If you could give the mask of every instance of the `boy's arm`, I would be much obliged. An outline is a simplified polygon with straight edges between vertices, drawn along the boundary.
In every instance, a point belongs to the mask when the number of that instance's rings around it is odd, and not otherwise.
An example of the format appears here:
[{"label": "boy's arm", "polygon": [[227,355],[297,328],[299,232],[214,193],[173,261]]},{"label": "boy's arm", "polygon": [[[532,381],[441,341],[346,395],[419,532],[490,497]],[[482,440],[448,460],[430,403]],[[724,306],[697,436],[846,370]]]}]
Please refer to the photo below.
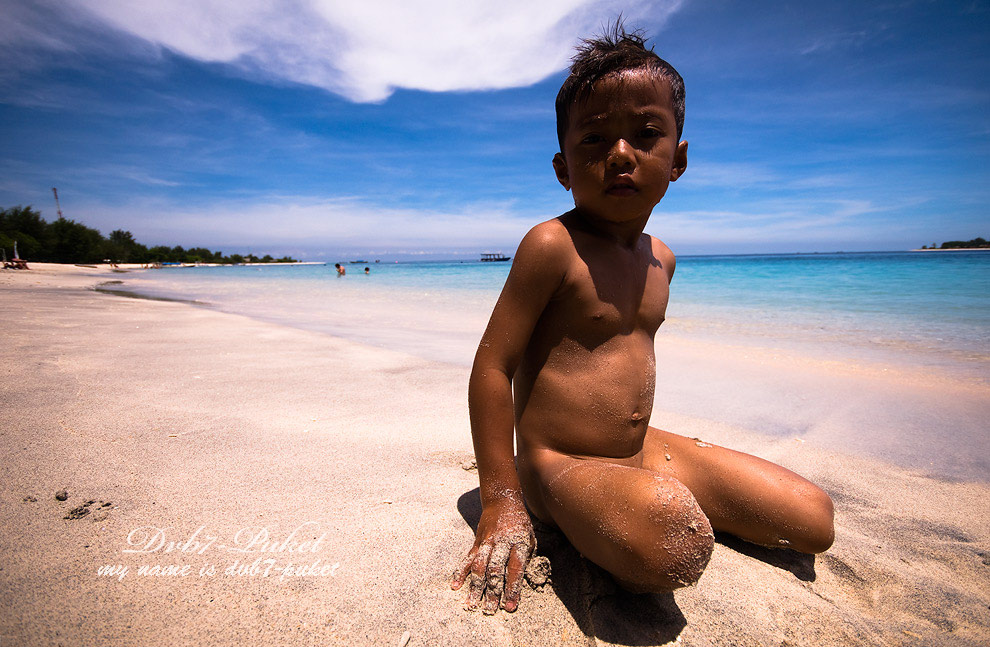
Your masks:
[{"label": "boy's arm", "polygon": [[484,613],[495,613],[502,597],[504,609],[511,612],[517,609],[525,567],[535,548],[532,526],[524,504],[513,455],[514,418],[511,380],[522,358],[539,317],[563,279],[564,238],[569,239],[559,222],[551,221],[533,228],[520,243],[508,277],[476,354],[469,385],[469,404],[472,432],[479,475],[482,511],[475,542],[464,563],[453,576],[452,587],[458,590],[470,574],[467,607],[474,608],[481,602]]}]

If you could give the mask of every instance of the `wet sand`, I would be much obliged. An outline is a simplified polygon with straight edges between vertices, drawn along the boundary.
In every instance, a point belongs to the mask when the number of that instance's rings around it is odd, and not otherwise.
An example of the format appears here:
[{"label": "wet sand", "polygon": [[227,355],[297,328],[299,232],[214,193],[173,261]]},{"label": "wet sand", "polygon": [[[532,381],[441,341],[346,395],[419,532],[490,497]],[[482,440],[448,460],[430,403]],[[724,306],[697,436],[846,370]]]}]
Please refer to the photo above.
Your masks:
[{"label": "wet sand", "polygon": [[[181,303],[127,298],[90,289],[121,276],[103,268],[39,267],[33,271],[0,271],[0,354],[2,358],[0,496],[6,516],[0,534],[0,643],[21,645],[277,644],[398,645],[407,631],[410,645],[981,645],[990,643],[990,509],[983,465],[987,442],[973,449],[974,463],[954,472],[923,461],[954,441],[951,431],[986,406],[986,387],[800,361],[701,344],[658,347],[660,360],[705,367],[724,360],[732,370],[712,373],[700,386],[721,404],[708,411],[683,383],[659,389],[653,424],[776,460],[826,488],[836,502],[836,543],[819,558],[763,549],[722,536],[698,586],[666,596],[624,594],[550,529],[538,532],[539,551],[552,562],[551,582],[540,588],[527,587],[519,612],[488,617],[460,610],[461,594],[447,588],[448,576],[471,543],[479,509],[467,414],[467,369]],[[931,420],[947,420],[928,438],[904,438],[887,453],[875,451],[874,430],[898,426],[890,405],[874,421],[856,413],[873,398],[916,412],[970,398],[957,410],[930,411]],[[794,411],[795,427],[761,432],[758,415],[737,416],[761,377],[798,400],[779,404]],[[813,411],[832,406],[831,421],[800,420],[802,396]]]}]

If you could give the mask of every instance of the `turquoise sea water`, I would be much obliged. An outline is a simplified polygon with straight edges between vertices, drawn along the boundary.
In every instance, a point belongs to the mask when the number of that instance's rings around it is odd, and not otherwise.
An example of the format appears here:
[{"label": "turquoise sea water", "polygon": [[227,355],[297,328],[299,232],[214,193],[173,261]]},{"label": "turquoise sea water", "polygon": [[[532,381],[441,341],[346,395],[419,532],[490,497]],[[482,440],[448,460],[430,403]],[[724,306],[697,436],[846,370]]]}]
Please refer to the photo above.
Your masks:
[{"label": "turquoise sea water", "polygon": [[726,326],[745,336],[776,338],[780,344],[811,342],[839,344],[871,353],[898,351],[927,353],[957,360],[985,361],[990,358],[990,252],[944,252],[922,253],[878,253],[693,257],[679,262],[668,316],[689,318],[697,327],[718,330]]},{"label": "turquoise sea water", "polygon": [[[732,343],[789,348],[826,356],[942,366],[983,378],[990,363],[990,252],[872,253],[679,257],[667,318],[661,333],[713,337]],[[452,262],[371,263],[371,275],[363,274],[364,265],[347,265],[348,275],[339,279],[331,265],[166,268],[127,276],[123,288],[157,296],[197,300],[215,308],[406,351],[432,359],[468,364],[509,269],[509,263]]]}]

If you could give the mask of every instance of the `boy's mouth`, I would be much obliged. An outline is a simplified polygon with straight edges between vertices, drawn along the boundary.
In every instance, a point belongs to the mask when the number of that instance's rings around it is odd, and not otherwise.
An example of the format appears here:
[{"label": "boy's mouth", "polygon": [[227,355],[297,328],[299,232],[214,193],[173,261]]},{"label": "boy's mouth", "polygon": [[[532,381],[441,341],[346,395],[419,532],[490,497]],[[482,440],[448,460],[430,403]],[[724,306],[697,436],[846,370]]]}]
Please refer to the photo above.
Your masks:
[{"label": "boy's mouth", "polygon": [[629,179],[620,178],[615,180],[607,187],[606,192],[607,194],[620,197],[633,195],[638,191],[633,181]]}]

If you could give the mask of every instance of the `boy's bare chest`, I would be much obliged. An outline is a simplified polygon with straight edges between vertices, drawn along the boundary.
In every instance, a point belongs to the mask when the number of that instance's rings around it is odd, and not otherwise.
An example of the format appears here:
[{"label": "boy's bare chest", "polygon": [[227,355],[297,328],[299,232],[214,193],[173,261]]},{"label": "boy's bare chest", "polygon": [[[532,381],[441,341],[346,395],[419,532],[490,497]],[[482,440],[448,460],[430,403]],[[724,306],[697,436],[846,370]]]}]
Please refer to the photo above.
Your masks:
[{"label": "boy's bare chest", "polygon": [[589,342],[598,343],[612,336],[640,331],[652,336],[663,322],[669,297],[669,288],[665,272],[658,266],[649,266],[631,271],[594,271],[586,266],[572,267],[551,306],[555,310],[552,320],[572,337],[587,337]]}]

